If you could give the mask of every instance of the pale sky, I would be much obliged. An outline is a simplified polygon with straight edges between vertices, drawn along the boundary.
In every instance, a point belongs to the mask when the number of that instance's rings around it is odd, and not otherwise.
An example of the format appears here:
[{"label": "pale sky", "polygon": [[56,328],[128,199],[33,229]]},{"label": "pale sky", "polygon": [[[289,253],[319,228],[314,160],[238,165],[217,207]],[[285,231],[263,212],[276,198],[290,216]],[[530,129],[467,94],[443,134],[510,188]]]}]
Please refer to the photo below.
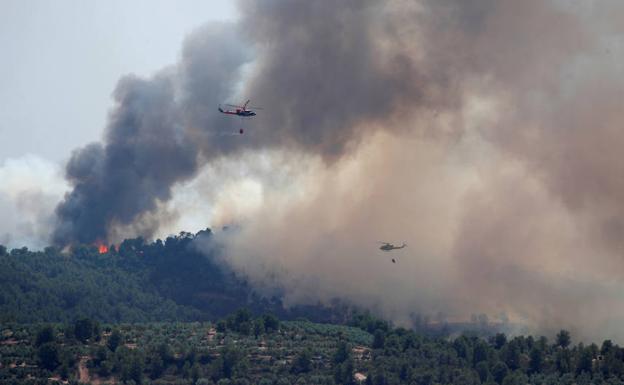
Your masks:
[{"label": "pale sky", "polygon": [[112,105],[111,94],[119,78],[128,73],[147,76],[164,67],[176,62],[185,36],[206,22],[236,18],[235,2],[230,0],[134,0],[130,1],[118,0],[0,0],[0,165],[7,159],[33,154],[60,164],[68,158],[72,149],[100,138],[105,125],[107,112]]}]

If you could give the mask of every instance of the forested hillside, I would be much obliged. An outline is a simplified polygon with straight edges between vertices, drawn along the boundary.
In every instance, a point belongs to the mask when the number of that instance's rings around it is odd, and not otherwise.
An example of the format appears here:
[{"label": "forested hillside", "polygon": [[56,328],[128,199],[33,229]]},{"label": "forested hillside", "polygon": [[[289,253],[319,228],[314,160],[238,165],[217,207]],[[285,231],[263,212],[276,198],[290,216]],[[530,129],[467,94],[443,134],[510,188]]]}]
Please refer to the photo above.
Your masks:
[{"label": "forested hillside", "polygon": [[52,247],[34,253],[25,248],[8,251],[0,245],[0,320],[23,322],[64,322],[86,317],[103,322],[193,321],[216,320],[244,306],[256,313],[271,312],[288,319],[303,316],[315,320],[345,322],[346,307],[337,305],[330,308],[321,306],[299,307],[284,309],[279,298],[265,298],[258,295],[242,278],[238,277],[218,257],[219,248],[215,245],[211,252],[199,253],[194,242],[201,240],[204,245],[212,245],[213,235],[209,229],[195,234],[186,233],[149,243],[140,238],[126,240],[117,247],[109,247],[107,252],[101,253],[95,245],[79,245],[65,252]]}]

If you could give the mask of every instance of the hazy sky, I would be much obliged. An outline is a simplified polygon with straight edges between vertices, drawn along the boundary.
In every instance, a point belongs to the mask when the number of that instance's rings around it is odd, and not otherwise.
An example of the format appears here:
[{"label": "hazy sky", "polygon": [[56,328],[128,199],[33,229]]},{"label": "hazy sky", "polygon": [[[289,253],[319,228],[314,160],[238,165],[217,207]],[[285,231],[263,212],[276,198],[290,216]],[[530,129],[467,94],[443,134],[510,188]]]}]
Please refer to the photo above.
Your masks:
[{"label": "hazy sky", "polygon": [[133,1],[113,0],[88,1],[72,0],[51,1],[39,0],[0,0],[0,119],[0,162],[30,153],[58,162],[66,161],[72,149],[100,138],[111,103],[111,94],[120,76],[130,73],[147,76],[169,64],[175,63],[185,36],[204,22],[236,18],[236,11],[232,0],[186,0],[182,1],[162,0],[137,0]]}]

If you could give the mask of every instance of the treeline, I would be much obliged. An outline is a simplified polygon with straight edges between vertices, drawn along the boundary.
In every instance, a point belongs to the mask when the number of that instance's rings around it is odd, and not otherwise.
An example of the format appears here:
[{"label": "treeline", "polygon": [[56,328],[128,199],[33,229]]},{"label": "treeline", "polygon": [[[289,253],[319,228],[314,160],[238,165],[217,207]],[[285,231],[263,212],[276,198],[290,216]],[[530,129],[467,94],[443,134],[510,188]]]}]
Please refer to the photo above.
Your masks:
[{"label": "treeline", "polygon": [[[52,246],[42,251],[30,251],[26,248],[8,250],[0,244],[0,321],[33,322],[68,322],[84,316],[102,322],[205,321],[218,319],[242,307],[248,307],[255,314],[270,312],[286,318],[304,317],[324,321],[343,321],[348,310],[347,306],[303,306],[285,309],[279,297],[265,298],[259,295],[241,278],[219,259],[219,249],[209,229],[195,234],[184,232],[166,239],[147,243],[143,238],[127,239],[116,247],[111,245],[106,253],[100,254],[96,245],[75,245],[70,252],[64,252]],[[198,250],[197,241],[202,243],[203,251]]]},{"label": "treeline", "polygon": [[497,384],[501,385],[540,384],[598,384],[602,383],[621,384],[624,379],[624,350],[608,339],[600,345],[579,343],[573,346],[569,331],[561,330],[551,342],[546,337],[520,336],[510,338],[501,333],[486,339],[467,334],[454,339],[422,337],[411,331],[400,328],[394,329],[384,322],[364,314],[353,320],[352,324],[374,334],[372,360],[369,369],[370,375],[365,383],[378,385],[393,384]]},{"label": "treeline", "polygon": [[398,385],[471,384],[511,385],[518,384],[622,384],[624,377],[624,349],[608,340],[599,345],[573,344],[570,333],[562,329],[551,341],[545,337],[496,335],[486,339],[470,335],[462,335],[453,339],[424,336],[410,330],[396,328],[367,314],[357,315],[349,326],[312,323],[308,321],[282,321],[271,315],[254,316],[247,310],[240,310],[216,323],[175,323],[102,325],[92,319],[81,319],[65,324],[43,325],[2,324],[0,328],[0,383],[31,384],[59,381],[115,381],[127,384],[241,385],[344,384]]},{"label": "treeline", "polygon": [[41,252],[32,252],[25,249],[15,249],[8,253],[0,253],[0,320],[7,322],[67,322],[83,316],[107,322],[132,322],[190,320],[200,318],[200,312],[190,307],[177,304],[174,300],[162,296],[155,285],[137,271],[123,267],[128,262],[116,254],[98,254],[96,249],[91,247],[80,247],[68,256],[53,247]]}]

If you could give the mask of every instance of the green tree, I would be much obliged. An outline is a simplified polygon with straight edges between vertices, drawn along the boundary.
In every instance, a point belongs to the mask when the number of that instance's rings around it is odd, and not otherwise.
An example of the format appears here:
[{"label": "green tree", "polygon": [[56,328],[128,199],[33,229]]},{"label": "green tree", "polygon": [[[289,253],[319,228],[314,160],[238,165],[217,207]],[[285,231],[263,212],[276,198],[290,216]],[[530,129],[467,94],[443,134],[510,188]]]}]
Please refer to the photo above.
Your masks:
[{"label": "green tree", "polygon": [[165,370],[165,366],[163,360],[159,354],[152,354],[149,358],[148,370],[149,376],[153,379],[159,378]]},{"label": "green tree", "polygon": [[185,361],[181,371],[183,377],[186,378],[190,378],[191,374],[191,366],[189,362],[187,361]]},{"label": "green tree", "polygon": [[561,347],[562,348],[566,348],[570,345],[571,341],[571,337],[569,332],[565,330],[561,330],[556,336],[556,345]]},{"label": "green tree", "polygon": [[112,366],[110,362],[111,361],[103,361],[100,365],[98,371],[98,375],[101,377],[108,377],[112,372]]},{"label": "green tree", "polygon": [[161,343],[158,347],[157,351],[161,359],[165,366],[166,366],[174,362],[174,354],[173,350],[169,344],[165,343]]},{"label": "green tree", "polygon": [[372,382],[375,385],[386,385],[387,383],[387,381],[385,373],[382,371],[378,371],[380,372],[375,373],[373,377]]},{"label": "green tree", "polygon": [[36,346],[38,347],[46,343],[55,341],[55,332],[52,326],[48,325],[47,325],[42,328],[41,328],[37,334],[35,345]]},{"label": "green tree", "polygon": [[239,368],[243,357],[242,353],[239,349],[232,347],[227,346],[222,352],[223,359],[222,362],[222,370],[224,378],[232,378]]},{"label": "green tree", "polygon": [[378,330],[375,330],[374,335],[372,347],[374,349],[383,349],[385,344],[385,332],[380,329],[376,329]]},{"label": "green tree", "polygon": [[543,353],[541,349],[537,346],[535,346],[531,349],[530,353],[529,366],[529,373],[539,373],[542,371],[543,359]]},{"label": "green tree", "polygon": [[123,343],[123,338],[120,331],[118,329],[114,329],[108,339],[107,344],[108,348],[113,352],[116,350],[119,345]]},{"label": "green tree", "polygon": [[453,346],[459,358],[465,359],[469,358],[469,349],[470,351],[469,345],[466,337],[464,336],[460,336],[462,337],[456,338],[453,342]]},{"label": "green tree", "polygon": [[312,353],[307,349],[303,349],[297,356],[293,362],[291,368],[291,372],[295,374],[306,373],[311,370],[311,363]]},{"label": "green tree", "polygon": [[504,362],[498,361],[500,362],[495,363],[493,367],[492,368],[491,373],[494,379],[498,384],[502,384],[502,383],[504,379],[507,375],[509,371],[507,366]]},{"label": "green tree", "polygon": [[134,359],[132,361],[130,368],[130,378],[136,382],[137,384],[141,384],[143,379],[143,362],[139,357],[135,355]]},{"label": "green tree", "polygon": [[61,378],[61,379],[66,380],[69,378],[71,371],[68,364],[66,363],[62,363],[59,370],[59,374]]},{"label": "green tree", "polygon": [[483,361],[486,361],[488,357],[488,346],[485,342],[481,341],[477,341],[475,344],[473,351],[473,366],[475,366],[479,363]]},{"label": "green tree", "polygon": [[501,352],[503,357],[506,364],[510,370],[517,370],[520,366],[521,349],[518,342],[515,339],[510,342],[503,348]]},{"label": "green tree", "polygon": [[350,385],[354,384],[354,380],[353,376],[354,370],[354,364],[352,359],[348,357],[348,359],[341,363],[336,365],[334,372],[334,377],[337,384],[346,385]]},{"label": "green tree", "polygon": [[481,382],[484,383],[487,381],[490,376],[490,373],[489,368],[487,362],[483,361],[481,361],[476,365],[475,369],[477,372],[479,376]]},{"label": "green tree", "polygon": [[600,354],[605,355],[609,354],[614,349],[614,345],[612,341],[610,340],[605,340],[602,345],[601,349],[600,350]]},{"label": "green tree", "polygon": [[572,370],[571,363],[571,355],[570,351],[566,349],[563,349],[556,352],[555,357],[555,365],[557,369],[560,374],[564,374],[569,372]]},{"label": "green tree", "polygon": [[507,339],[505,334],[503,333],[497,333],[494,338],[494,345],[497,350],[501,349],[507,343]]},{"label": "green tree", "polygon": [[51,371],[53,371],[59,364],[59,351],[56,343],[49,342],[42,345],[38,348],[38,356],[41,366]]},{"label": "green tree", "polygon": [[88,318],[84,318],[77,320],[74,324],[74,335],[77,339],[83,343],[86,343],[88,339],[92,338],[94,335],[94,331],[96,331],[96,327],[94,321]]},{"label": "green tree", "polygon": [[339,364],[344,362],[350,358],[350,349],[348,344],[344,341],[340,341],[335,352],[333,357],[333,361],[335,364]]},{"label": "green tree", "polygon": [[278,318],[271,314],[267,314],[263,316],[264,325],[267,333],[268,332],[269,333],[278,331],[280,326],[280,322]]},{"label": "green tree", "polygon": [[502,383],[502,385],[525,385],[528,383],[528,379],[525,374],[518,370],[510,373],[505,377]]},{"label": "green tree", "polygon": [[104,361],[108,359],[108,355],[109,353],[106,347],[98,345],[95,350],[94,354],[93,355],[93,361],[96,366],[98,366]]},{"label": "green tree", "polygon": [[216,382],[223,378],[224,377],[224,373],[223,369],[224,365],[224,360],[222,356],[219,356],[219,357],[212,361],[210,365],[208,370],[210,378],[215,382]]},{"label": "green tree", "polygon": [[199,379],[203,374],[203,372],[200,365],[197,362],[193,364],[193,365],[191,368],[191,378],[194,384],[198,384],[197,383]]},{"label": "green tree", "polygon": [[261,335],[265,333],[265,328],[264,321],[262,317],[258,317],[254,322],[253,327],[253,332],[255,337],[257,338]]},{"label": "green tree", "polygon": [[74,331],[74,325],[70,324],[67,324],[63,326],[63,334],[66,340],[71,340],[75,338]]},{"label": "green tree", "polygon": [[576,369],[577,376],[584,372],[592,374],[592,365],[593,355],[590,349],[581,347],[579,349],[579,357]]},{"label": "green tree", "polygon": [[229,317],[228,322],[228,327],[242,334],[248,335],[251,331],[251,322],[252,316],[249,310],[245,308],[243,308],[236,311],[234,315]]},{"label": "green tree", "polygon": [[143,374],[144,364],[141,358],[137,353],[131,353],[128,360],[122,362],[121,381],[133,381],[137,384],[141,384],[143,380]]}]

